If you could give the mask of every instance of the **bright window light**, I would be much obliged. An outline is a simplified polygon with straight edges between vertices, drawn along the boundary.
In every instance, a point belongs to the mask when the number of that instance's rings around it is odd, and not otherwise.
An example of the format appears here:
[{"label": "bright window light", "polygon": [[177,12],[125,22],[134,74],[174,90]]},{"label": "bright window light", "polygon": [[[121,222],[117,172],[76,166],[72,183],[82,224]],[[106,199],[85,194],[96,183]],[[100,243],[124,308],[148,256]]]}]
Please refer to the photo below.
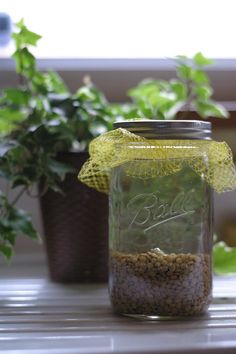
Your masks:
[{"label": "bright window light", "polygon": [[[35,53],[40,58],[160,58],[171,57],[181,54],[191,55],[196,52],[201,51],[208,57],[219,58],[236,58],[235,22],[236,6],[236,0],[118,0],[60,0],[0,0],[0,12],[9,14],[14,23],[23,17],[27,26],[32,30],[43,36]],[[0,47],[0,57],[8,57],[13,49],[12,43]]]}]

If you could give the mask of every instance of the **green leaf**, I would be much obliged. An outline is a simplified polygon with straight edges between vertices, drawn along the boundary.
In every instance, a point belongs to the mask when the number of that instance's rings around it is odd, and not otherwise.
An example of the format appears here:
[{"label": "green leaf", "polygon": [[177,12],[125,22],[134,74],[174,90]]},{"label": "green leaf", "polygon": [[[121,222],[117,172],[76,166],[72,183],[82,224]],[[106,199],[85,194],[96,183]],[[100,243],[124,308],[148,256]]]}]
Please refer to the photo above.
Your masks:
[{"label": "green leaf", "polygon": [[10,123],[6,121],[1,121],[1,118],[0,121],[0,137],[6,136],[12,131],[15,129],[15,125],[12,123]]},{"label": "green leaf", "polygon": [[145,118],[152,118],[154,117],[152,108],[150,102],[149,102],[146,100],[140,100],[138,104],[138,117]]},{"label": "green leaf", "polygon": [[192,70],[192,79],[195,83],[199,85],[199,84],[203,85],[201,84],[207,84],[209,83],[209,79],[207,75],[201,70]]},{"label": "green leaf", "polygon": [[185,63],[189,60],[188,56],[184,55],[178,55],[175,57],[175,61],[183,63]]},{"label": "green leaf", "polygon": [[20,50],[16,50],[12,55],[12,59],[13,58],[15,62],[16,72],[18,73],[22,73],[22,63]]},{"label": "green leaf", "polygon": [[169,85],[167,82],[160,80],[152,80],[148,79],[150,80],[145,80],[141,82],[138,86],[133,88],[128,91],[128,96],[132,98],[134,98],[138,100],[142,100],[145,98],[149,98],[152,96],[154,101],[156,101],[156,97],[160,94],[161,91],[167,91]]},{"label": "green leaf", "polygon": [[[115,103],[117,104],[112,104],[108,105],[107,110],[108,113],[118,121],[125,119],[133,119],[137,117],[137,107],[132,104],[127,104],[129,103],[123,104],[119,104]],[[111,128],[112,130],[112,127]]]},{"label": "green leaf", "polygon": [[24,69],[34,68],[35,66],[35,61],[36,61],[34,56],[29,52],[28,48],[23,48],[21,51],[21,56],[22,62]]},{"label": "green leaf", "polygon": [[20,234],[27,236],[35,240],[39,239],[38,235],[32,224],[31,218],[29,214],[22,210],[18,209],[12,205],[10,203],[6,196],[0,190],[0,208],[1,212],[0,225],[0,251],[8,260],[11,258],[16,237]]},{"label": "green leaf", "polygon": [[68,89],[62,79],[56,72],[51,71],[45,74],[44,73],[44,78],[47,88],[48,92],[52,92],[57,94],[68,93]]},{"label": "green leaf", "polygon": [[200,66],[204,66],[211,65],[215,62],[211,59],[206,58],[201,52],[199,52],[194,55],[193,59],[196,65]]},{"label": "green leaf", "polygon": [[84,86],[80,88],[76,93],[76,97],[83,100],[87,100],[91,101],[95,99],[95,94],[91,91],[89,87]]},{"label": "green leaf", "polygon": [[161,109],[162,113],[166,120],[173,119],[173,120],[175,119],[177,114],[183,106],[184,105],[184,101],[175,101],[177,102],[173,102],[172,104],[165,107],[164,106],[164,110]]},{"label": "green leaf", "polygon": [[74,169],[70,166],[55,160],[51,159],[49,159],[48,162],[48,166],[50,170],[61,178],[61,180],[63,180],[66,174],[69,173],[74,172]]},{"label": "green leaf", "polygon": [[12,148],[16,146],[16,143],[12,141],[2,141],[2,143],[0,143],[0,158],[2,157],[9,152]]},{"label": "green leaf", "polygon": [[20,74],[24,75],[29,78],[33,77],[34,72],[36,64],[36,61],[34,56],[29,52],[28,48],[24,47],[23,49],[19,49],[14,52],[12,56],[14,58],[16,65],[16,72]]},{"label": "green leaf", "polygon": [[224,242],[219,242],[214,246],[213,251],[213,265],[214,271],[218,274],[235,274],[236,272],[236,247],[232,248],[228,247]]},{"label": "green leaf", "polygon": [[27,45],[36,46],[39,39],[43,38],[38,34],[29,30],[25,25],[24,23],[24,19],[21,19],[17,24],[16,22],[16,26],[19,30],[19,32],[14,32],[12,36],[17,45]]},{"label": "green leaf", "polygon": [[4,93],[4,99],[10,103],[12,104],[19,105],[27,105],[29,101],[30,97],[30,96],[29,92],[23,89],[12,88],[8,88],[3,91]]},{"label": "green leaf", "polygon": [[211,97],[213,93],[213,89],[208,85],[203,85],[205,86],[196,86],[193,90],[193,91],[196,95],[198,99],[203,100],[207,100]]},{"label": "green leaf", "polygon": [[15,25],[17,28],[21,29],[23,29],[21,28],[25,26],[24,19],[25,18],[21,18]]},{"label": "green leaf", "polygon": [[177,94],[174,90],[174,87],[179,94],[182,87],[178,87],[176,82],[176,87],[173,81],[173,90],[171,90],[170,85],[163,81],[158,81],[150,80],[141,83],[137,88],[134,88],[129,91],[129,95],[135,100],[138,110],[138,116],[150,118],[155,118],[160,117],[157,119],[164,119],[164,114],[163,116],[164,111],[169,109],[177,99]]},{"label": "green leaf", "polygon": [[162,107],[167,104],[170,103],[174,102],[176,100],[176,96],[174,93],[170,92],[161,91],[158,93],[154,93],[150,95],[149,100],[150,104],[155,107],[159,108]]},{"label": "green leaf", "polygon": [[181,100],[185,100],[187,97],[187,88],[185,84],[179,81],[175,80],[171,80],[170,83],[170,87],[172,91],[176,94],[177,98]]},{"label": "green leaf", "polygon": [[199,100],[194,102],[193,103],[199,115],[203,118],[211,117],[224,118],[228,118],[229,116],[229,114],[227,110],[221,105],[213,101],[203,101]]},{"label": "green leaf", "polygon": [[134,107],[137,108],[137,113],[135,117],[162,119],[175,119],[176,113],[180,110],[184,103],[187,98],[187,94],[188,92],[186,84],[178,80],[172,80],[169,82],[158,80],[145,80],[136,87],[129,91],[129,95],[134,101]]},{"label": "green leaf", "polygon": [[21,233],[26,236],[27,236],[32,239],[37,240],[39,239],[39,236],[32,224],[32,220],[29,214],[24,211],[23,210],[14,208],[10,221],[11,221],[11,224],[17,232]]},{"label": "green leaf", "polygon": [[20,122],[24,120],[26,118],[25,113],[21,112],[22,111],[12,109],[7,107],[2,107],[4,108],[0,108],[0,120],[6,120],[10,122]]},{"label": "green leaf", "polygon": [[35,46],[37,45],[38,39],[39,41],[42,37],[38,34],[29,30],[24,26],[22,26],[20,36],[21,34],[22,41],[23,39],[24,44]]},{"label": "green leaf", "polygon": [[183,80],[191,80],[193,72],[193,70],[190,66],[183,64],[176,67],[176,72],[178,77]]},{"label": "green leaf", "polygon": [[16,128],[17,124],[25,120],[27,118],[26,117],[25,113],[20,111],[21,110],[16,110],[9,107],[3,107],[1,108],[0,109],[0,135],[4,135],[8,134]]},{"label": "green leaf", "polygon": [[47,95],[48,91],[45,82],[45,74],[42,73],[38,71],[34,70],[33,76],[29,79],[31,80],[30,83],[31,83],[33,88],[36,90],[37,94]]},{"label": "green leaf", "polygon": [[19,50],[22,46],[22,40],[20,35],[18,34],[20,33],[13,33],[11,36],[11,37],[13,40],[15,44],[16,49]]},{"label": "green leaf", "polygon": [[[13,55],[16,66],[16,72],[20,74],[21,82],[18,88],[7,88],[0,97],[0,155],[0,176],[4,177],[10,184],[14,188],[18,186],[29,188],[35,183],[45,180],[45,191],[49,188],[60,191],[60,182],[70,172],[77,172],[70,167],[56,160],[59,151],[70,151],[71,147],[77,145],[81,149],[86,149],[93,136],[112,128],[112,122],[116,119],[109,109],[106,99],[103,93],[87,80],[85,86],[81,87],[75,95],[70,93],[60,76],[55,71],[44,73],[39,71],[36,64],[36,59],[30,50],[31,46],[35,46],[40,38],[38,34],[31,31],[26,27],[23,20],[16,25],[17,29],[13,35],[15,43],[15,51]],[[16,238],[20,234],[36,239],[37,235],[31,221],[30,215],[18,209],[6,198],[0,197],[0,244],[6,246],[13,246]],[[10,257],[9,248],[5,247],[1,250]],[[127,114],[137,112],[137,108],[128,110]],[[10,145],[13,140],[17,145]]]},{"label": "green leaf", "polygon": [[13,250],[11,245],[1,244],[0,245],[0,251],[5,257],[8,262],[11,258],[13,254]]},{"label": "green leaf", "polygon": [[11,187],[14,188],[18,186],[29,186],[31,185],[31,181],[30,180],[27,176],[21,175],[15,175],[12,179],[11,183]]}]

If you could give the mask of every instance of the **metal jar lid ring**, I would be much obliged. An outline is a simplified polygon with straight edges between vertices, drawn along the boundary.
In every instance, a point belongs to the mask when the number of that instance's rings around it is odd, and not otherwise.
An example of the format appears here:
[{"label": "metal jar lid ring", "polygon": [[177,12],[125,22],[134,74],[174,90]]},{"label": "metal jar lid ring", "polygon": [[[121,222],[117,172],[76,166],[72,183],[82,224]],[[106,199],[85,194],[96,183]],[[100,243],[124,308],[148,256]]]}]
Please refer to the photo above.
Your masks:
[{"label": "metal jar lid ring", "polygon": [[194,120],[131,120],[127,121],[114,122],[114,128],[123,128],[135,134],[143,137],[149,139],[189,139],[210,140],[212,131],[211,128],[211,123],[209,122]]}]

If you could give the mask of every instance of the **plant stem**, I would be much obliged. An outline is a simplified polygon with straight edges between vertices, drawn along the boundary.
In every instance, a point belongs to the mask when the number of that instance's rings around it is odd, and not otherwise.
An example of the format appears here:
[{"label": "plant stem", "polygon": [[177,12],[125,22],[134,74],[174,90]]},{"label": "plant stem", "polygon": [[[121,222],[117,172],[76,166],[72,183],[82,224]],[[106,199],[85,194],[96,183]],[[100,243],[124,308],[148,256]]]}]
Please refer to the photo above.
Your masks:
[{"label": "plant stem", "polygon": [[39,192],[34,194],[33,193],[28,187],[27,191],[27,194],[32,198],[40,198],[47,192],[48,188],[49,188],[47,183],[45,182],[41,187],[41,189],[39,186]]},{"label": "plant stem", "polygon": [[10,187],[10,183],[7,179],[6,186],[6,196],[8,199],[9,195]]},{"label": "plant stem", "polygon": [[23,194],[27,189],[27,187],[23,187],[20,192],[19,192],[15,198],[11,203],[12,207],[13,206],[16,204]]},{"label": "plant stem", "polygon": [[22,87],[24,84],[24,79],[22,75],[20,74],[18,75],[19,81],[19,85]]},{"label": "plant stem", "polygon": [[188,80],[184,83],[186,84],[188,97],[184,105],[185,110],[180,115],[181,119],[186,119],[189,113],[191,108],[191,104],[194,98],[194,93],[193,95],[191,81],[192,80]]}]

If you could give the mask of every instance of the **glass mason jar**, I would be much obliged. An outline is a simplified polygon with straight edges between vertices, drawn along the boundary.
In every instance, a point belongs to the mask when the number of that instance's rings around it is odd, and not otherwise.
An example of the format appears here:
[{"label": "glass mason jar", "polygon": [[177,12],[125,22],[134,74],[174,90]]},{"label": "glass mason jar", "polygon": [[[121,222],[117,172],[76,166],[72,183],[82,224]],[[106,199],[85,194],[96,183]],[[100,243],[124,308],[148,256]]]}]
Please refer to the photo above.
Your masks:
[{"label": "glass mason jar", "polygon": [[[148,178],[139,178],[127,172],[132,166],[130,161],[112,169],[110,187],[109,236],[110,263],[109,280],[109,290],[112,307],[116,313],[148,319],[164,317],[194,316],[204,314],[207,310],[212,297],[212,267],[211,262],[212,240],[212,191],[205,179],[203,174],[198,174],[189,167],[188,163],[183,164],[183,159],[180,155],[182,168],[176,172]],[[123,128],[147,139],[178,140],[180,144],[172,149],[179,148],[187,140],[197,139],[204,140],[211,140],[211,126],[210,122],[192,121],[126,121],[115,123],[115,128]],[[135,160],[136,165],[145,170],[145,163],[150,169],[150,159]],[[173,161],[178,164],[178,158],[172,157],[170,152],[167,158],[171,165]],[[153,166],[158,167],[161,161],[152,160]],[[202,155],[203,163],[207,165],[207,156]]]}]

